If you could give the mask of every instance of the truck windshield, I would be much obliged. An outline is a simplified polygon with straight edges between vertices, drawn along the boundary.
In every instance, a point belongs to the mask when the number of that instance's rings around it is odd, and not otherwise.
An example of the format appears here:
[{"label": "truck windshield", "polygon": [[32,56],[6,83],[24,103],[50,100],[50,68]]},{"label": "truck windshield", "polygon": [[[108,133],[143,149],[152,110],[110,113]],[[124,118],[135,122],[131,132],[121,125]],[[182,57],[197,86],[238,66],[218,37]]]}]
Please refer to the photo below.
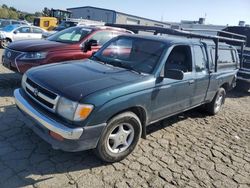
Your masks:
[{"label": "truck windshield", "polygon": [[92,30],[87,28],[77,27],[73,27],[61,31],[47,38],[47,40],[58,42],[65,43],[69,43],[71,44],[76,43],[80,41],[88,35]]},{"label": "truck windshield", "polygon": [[166,46],[164,43],[159,41],[146,39],[129,37],[123,36],[111,41],[103,48],[96,53],[92,58],[92,59],[115,66],[135,71],[141,73],[151,74],[155,68],[155,67],[159,60]]}]

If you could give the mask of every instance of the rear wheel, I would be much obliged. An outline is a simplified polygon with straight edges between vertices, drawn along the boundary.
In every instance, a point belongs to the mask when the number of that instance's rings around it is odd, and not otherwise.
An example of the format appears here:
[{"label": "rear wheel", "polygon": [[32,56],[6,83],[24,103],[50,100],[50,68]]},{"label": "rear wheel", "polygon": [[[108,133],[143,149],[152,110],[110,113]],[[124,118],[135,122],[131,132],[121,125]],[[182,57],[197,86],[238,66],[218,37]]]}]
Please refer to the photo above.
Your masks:
[{"label": "rear wheel", "polygon": [[103,133],[98,143],[96,150],[95,150],[98,157],[107,162],[116,162],[122,160],[132,152],[136,146],[141,136],[141,123],[139,119],[134,113],[130,112],[125,112],[116,116],[110,120],[105,131]]},{"label": "rear wheel", "polygon": [[217,92],[213,100],[208,104],[207,105],[207,109],[210,114],[214,115],[218,113],[221,109],[225,101],[226,92],[224,88],[220,88]]},{"label": "rear wheel", "polygon": [[11,40],[7,38],[2,40],[1,41],[1,46],[2,48],[6,48],[9,44],[11,41]]}]

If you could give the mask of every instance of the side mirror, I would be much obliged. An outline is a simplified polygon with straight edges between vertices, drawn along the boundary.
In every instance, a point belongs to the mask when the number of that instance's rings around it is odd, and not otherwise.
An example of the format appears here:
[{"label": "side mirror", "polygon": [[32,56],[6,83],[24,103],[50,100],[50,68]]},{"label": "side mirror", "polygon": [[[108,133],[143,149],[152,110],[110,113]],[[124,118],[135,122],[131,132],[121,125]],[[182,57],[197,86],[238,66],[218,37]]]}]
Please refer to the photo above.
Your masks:
[{"label": "side mirror", "polygon": [[[168,69],[166,70],[165,70],[164,74],[164,78],[168,78],[178,80],[183,80],[184,76],[184,72],[180,70],[176,69]],[[162,73],[161,76],[162,77],[163,77]]]},{"label": "side mirror", "polygon": [[85,52],[90,51],[92,46],[98,46],[98,41],[96,40],[91,39],[91,40],[86,41],[83,46],[83,51]]},{"label": "side mirror", "polygon": [[19,31],[15,30],[17,31],[12,32],[15,34],[19,33]]}]

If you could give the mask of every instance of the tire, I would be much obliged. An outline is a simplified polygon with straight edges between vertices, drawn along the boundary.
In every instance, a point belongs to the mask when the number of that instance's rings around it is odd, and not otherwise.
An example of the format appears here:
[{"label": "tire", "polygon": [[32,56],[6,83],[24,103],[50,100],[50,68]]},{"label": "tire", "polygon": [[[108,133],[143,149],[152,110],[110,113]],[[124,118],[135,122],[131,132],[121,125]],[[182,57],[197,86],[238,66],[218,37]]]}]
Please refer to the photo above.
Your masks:
[{"label": "tire", "polygon": [[2,42],[0,43],[1,47],[5,49],[9,44],[11,41],[11,40],[7,38],[0,41]]},{"label": "tire", "polygon": [[102,160],[106,162],[116,162],[121,160],[128,156],[135,148],[141,136],[142,130],[142,126],[140,120],[137,115],[131,112],[125,112],[120,114],[119,114],[111,119],[108,123],[108,124],[105,130],[102,134],[95,150],[96,155]]},{"label": "tire", "polygon": [[207,110],[211,115],[215,115],[215,114],[219,113],[219,112],[221,109],[225,101],[226,92],[224,88],[219,88],[219,89],[216,94],[212,101],[211,102],[207,104]]}]

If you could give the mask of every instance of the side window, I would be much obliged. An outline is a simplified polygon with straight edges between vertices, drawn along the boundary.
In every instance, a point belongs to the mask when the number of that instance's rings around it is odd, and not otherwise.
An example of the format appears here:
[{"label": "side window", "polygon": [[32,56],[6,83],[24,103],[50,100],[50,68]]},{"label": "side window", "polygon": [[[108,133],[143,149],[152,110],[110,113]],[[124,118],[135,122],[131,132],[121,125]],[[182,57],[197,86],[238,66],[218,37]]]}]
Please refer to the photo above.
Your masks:
[{"label": "side window", "polygon": [[219,49],[218,52],[218,64],[231,63],[235,61],[233,61],[233,57],[232,50],[231,49]]},{"label": "side window", "polygon": [[195,68],[196,72],[201,72],[205,70],[206,70],[206,63],[207,61],[204,49],[202,46],[195,45],[194,48],[194,54],[195,64]]},{"label": "side window", "polygon": [[165,67],[166,70],[171,69],[175,69],[180,70],[184,72],[192,72],[192,58],[190,46],[185,45],[181,45],[179,46],[175,46],[172,50],[168,57]]},{"label": "side window", "polygon": [[40,29],[38,28],[33,28],[33,33],[37,33],[40,34],[44,32]]},{"label": "side window", "polygon": [[19,32],[22,33],[30,33],[31,32],[30,27],[22,27],[16,30]]},{"label": "side window", "polygon": [[98,44],[102,46],[104,44],[108,41],[113,38],[112,32],[106,31],[100,31],[96,33],[89,39],[91,39],[95,40],[99,43]]},{"label": "side window", "polygon": [[44,21],[43,26],[44,27],[49,27],[49,21]]},{"label": "side window", "polygon": [[22,24],[20,22],[16,21],[12,21],[12,24]]}]

